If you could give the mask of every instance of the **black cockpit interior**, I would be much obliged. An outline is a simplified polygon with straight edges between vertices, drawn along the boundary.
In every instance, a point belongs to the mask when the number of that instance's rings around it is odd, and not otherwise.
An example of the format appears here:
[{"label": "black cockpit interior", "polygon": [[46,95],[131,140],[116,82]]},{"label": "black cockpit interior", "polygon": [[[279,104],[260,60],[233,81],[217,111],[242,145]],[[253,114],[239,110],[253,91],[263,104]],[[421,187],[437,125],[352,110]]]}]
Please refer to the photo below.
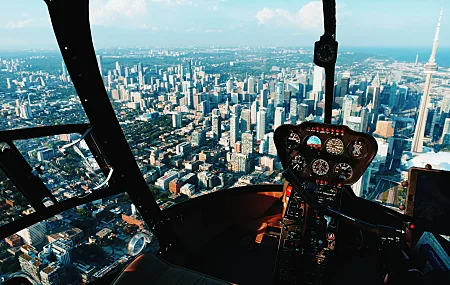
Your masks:
[{"label": "black cockpit interior", "polygon": [[[439,235],[450,235],[448,223],[449,213],[444,210],[435,215],[414,213],[417,177],[447,177],[447,173],[426,169],[411,169],[409,180],[402,185],[408,192],[407,209],[394,209],[357,197],[350,186],[358,182],[377,154],[379,144],[371,134],[355,131],[344,125],[332,124],[332,108],[334,100],[335,65],[338,54],[338,44],[336,40],[336,4],[334,0],[323,0],[324,26],[326,31],[314,45],[314,63],[325,69],[325,103],[323,123],[308,121],[298,124],[283,124],[276,129],[273,136],[283,180],[279,185],[266,184],[245,186],[210,193],[172,206],[163,210],[150,190],[135,160],[109,99],[99,70],[90,30],[88,0],[45,0],[59,48],[82,105],[89,120],[89,124],[75,124],[0,131],[0,168],[36,211],[1,226],[0,238],[5,239],[24,229],[75,207],[125,193],[148,228],[139,228],[136,239],[130,242],[126,258],[120,260],[116,270],[109,274],[108,268],[89,279],[89,284],[302,284],[450,284],[450,275],[444,263],[442,269],[423,273],[423,260],[415,257],[415,247],[421,237],[428,232],[446,253],[450,251],[450,243]],[[39,166],[31,167],[15,143],[20,140],[54,136],[68,133],[79,134],[79,141],[58,148],[62,155],[83,139],[99,167],[98,174],[106,178],[105,182],[72,198],[60,202],[39,178],[46,170]],[[22,269],[18,273],[3,276],[2,284],[39,284]],[[425,203],[429,208],[441,201],[440,207],[450,206],[434,196],[435,202]],[[131,244],[140,248],[135,252],[129,249]],[[442,182],[436,182],[436,188],[445,188]],[[79,207],[78,213],[86,211]],[[108,209],[115,210],[112,204]]]}]

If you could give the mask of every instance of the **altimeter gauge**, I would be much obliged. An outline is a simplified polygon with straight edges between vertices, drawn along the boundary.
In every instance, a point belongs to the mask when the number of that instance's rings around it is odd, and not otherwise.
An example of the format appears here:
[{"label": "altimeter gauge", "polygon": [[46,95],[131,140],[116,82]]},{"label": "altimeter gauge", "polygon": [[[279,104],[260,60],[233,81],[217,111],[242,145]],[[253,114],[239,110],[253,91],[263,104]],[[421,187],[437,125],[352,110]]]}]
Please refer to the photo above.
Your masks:
[{"label": "altimeter gauge", "polygon": [[344,143],[338,138],[332,138],[326,141],[325,147],[327,152],[333,155],[339,155],[343,153],[344,149]]},{"label": "altimeter gauge", "polygon": [[317,159],[311,164],[312,172],[320,176],[326,175],[327,174],[329,170],[329,166],[328,162],[323,159]]}]

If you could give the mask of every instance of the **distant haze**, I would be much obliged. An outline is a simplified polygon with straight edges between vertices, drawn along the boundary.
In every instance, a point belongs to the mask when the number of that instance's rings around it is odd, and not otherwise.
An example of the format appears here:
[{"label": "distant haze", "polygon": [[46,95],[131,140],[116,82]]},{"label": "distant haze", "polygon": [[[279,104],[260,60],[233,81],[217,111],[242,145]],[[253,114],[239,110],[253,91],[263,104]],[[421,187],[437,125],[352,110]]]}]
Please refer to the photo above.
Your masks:
[{"label": "distant haze", "polygon": [[[142,46],[233,45],[312,46],[323,32],[321,1],[288,0],[284,1],[254,0],[90,0],[90,11],[93,37],[96,47]],[[419,1],[407,0],[394,1],[390,0],[337,0],[337,11],[338,17],[337,38],[341,46],[427,47],[431,48],[440,8],[448,4],[448,0]],[[56,48],[56,42],[50,22],[46,5],[42,0],[0,1],[0,49],[45,48]],[[444,12],[441,30],[440,46],[450,46],[450,6]]]}]

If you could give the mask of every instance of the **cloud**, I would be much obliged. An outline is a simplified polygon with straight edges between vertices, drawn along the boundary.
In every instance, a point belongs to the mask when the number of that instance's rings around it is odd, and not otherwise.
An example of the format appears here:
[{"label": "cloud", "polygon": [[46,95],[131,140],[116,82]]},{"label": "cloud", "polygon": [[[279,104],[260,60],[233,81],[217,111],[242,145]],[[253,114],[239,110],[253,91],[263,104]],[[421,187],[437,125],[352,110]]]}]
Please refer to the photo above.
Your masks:
[{"label": "cloud", "polygon": [[194,28],[190,28],[183,31],[186,32],[187,32],[187,33],[195,31],[194,30]]},{"label": "cloud", "polygon": [[[255,17],[258,21],[258,25],[272,25],[280,27],[294,27],[298,29],[305,30],[310,30],[317,29],[323,27],[323,16],[322,1],[312,1],[303,6],[299,11],[295,12],[291,12],[287,10],[278,8],[273,10],[268,8],[265,8],[257,12]],[[337,10],[343,7],[338,5]]]},{"label": "cloud", "polygon": [[171,6],[178,5],[192,5],[193,3],[193,1],[189,0],[151,0],[151,2],[164,4],[167,5]]},{"label": "cloud", "polygon": [[91,8],[90,19],[91,23],[95,25],[109,25],[113,23],[120,18],[131,18],[139,16],[147,15],[147,4],[146,0],[94,0],[91,4]]},{"label": "cloud", "polygon": [[206,32],[204,33],[221,33],[224,31],[220,29],[209,29],[204,31]]},{"label": "cloud", "polygon": [[6,26],[6,28],[11,29],[19,29],[23,28],[28,27],[34,23],[35,21],[35,19],[25,19],[27,20],[17,21],[9,21]]}]

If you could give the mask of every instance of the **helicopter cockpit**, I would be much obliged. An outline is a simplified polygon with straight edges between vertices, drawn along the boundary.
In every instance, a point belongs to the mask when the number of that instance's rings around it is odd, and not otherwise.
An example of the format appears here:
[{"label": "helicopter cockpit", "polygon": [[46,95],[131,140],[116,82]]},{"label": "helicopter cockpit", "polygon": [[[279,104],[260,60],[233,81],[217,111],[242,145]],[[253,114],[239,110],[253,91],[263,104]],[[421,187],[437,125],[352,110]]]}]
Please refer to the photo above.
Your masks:
[{"label": "helicopter cockpit", "polygon": [[[0,99],[5,101],[5,109],[15,102],[17,116],[8,111],[1,111],[0,123],[18,117],[31,127],[0,131],[0,271],[0,284],[112,284],[272,284],[276,285],[365,284],[450,284],[450,211],[450,193],[447,188],[450,171],[411,167],[405,180],[393,182],[393,175],[376,179],[376,183],[390,182],[389,191],[365,193],[395,200],[402,193],[404,200],[401,206],[368,200],[356,195],[352,185],[370,184],[370,170],[379,150],[380,142],[363,122],[366,107],[360,108],[359,130],[346,119],[340,124],[332,119],[337,97],[335,79],[338,44],[336,40],[336,0],[322,0],[324,33],[315,44],[312,56],[314,63],[323,69],[324,78],[314,79],[324,90],[323,94],[310,89],[313,99],[304,97],[299,90],[296,96],[282,82],[276,66],[270,76],[263,74],[257,84],[252,76],[233,88],[231,80],[223,84],[200,64],[192,67],[192,59],[182,61],[172,58],[187,56],[182,51],[141,52],[126,49],[121,55],[135,63],[137,54],[151,58],[154,68],[138,64],[126,69],[113,62],[118,56],[106,50],[113,71],[103,72],[101,57],[96,55],[91,34],[89,0],[44,0],[48,8],[52,27],[63,59],[62,74],[58,77],[38,71],[40,86],[33,91],[45,90],[44,101],[53,93],[63,93],[61,86],[71,81],[78,96],[69,96],[67,101],[56,100],[46,108],[40,106],[40,113],[59,112],[61,121],[75,113],[69,102],[78,102],[87,119],[82,123],[46,126],[44,121],[31,123],[30,96],[25,104],[20,87],[17,92],[3,91],[0,84]],[[19,60],[6,58],[4,72],[28,74],[17,68]],[[402,111],[408,121],[428,105],[426,95],[418,109]],[[321,120],[307,120],[307,110],[319,108],[320,103],[323,109]],[[231,67],[245,62],[246,58],[218,65],[213,56],[206,55],[203,60],[214,59],[209,65]],[[371,95],[363,99],[371,109],[380,90],[366,86]],[[265,125],[269,114],[274,117],[273,132],[267,134]],[[348,91],[349,79],[340,92],[363,95],[359,89]],[[363,105],[356,95],[339,99],[344,109],[348,98]],[[431,74],[437,69],[434,60],[423,67]],[[415,130],[424,131],[427,126],[420,119]],[[166,72],[157,66],[164,60],[169,62]],[[44,79],[53,77],[55,83],[46,88]],[[297,120],[297,110],[306,110],[302,120]],[[429,93],[431,75],[425,86],[424,95]],[[272,181],[253,185],[255,178]],[[203,51],[194,50],[189,56],[202,56]],[[249,158],[259,161],[260,165],[251,165]],[[435,56],[440,18],[433,52]],[[285,124],[285,113],[289,109],[289,122]],[[256,174],[242,177],[253,168]],[[26,84],[15,80],[17,86],[25,88]],[[374,114],[372,120],[378,120],[382,114]],[[252,156],[258,147],[261,156]],[[238,179],[227,172],[239,173]],[[81,177],[80,182],[67,178]],[[274,100],[268,98],[271,88]],[[186,125],[182,117],[190,119]]]}]

